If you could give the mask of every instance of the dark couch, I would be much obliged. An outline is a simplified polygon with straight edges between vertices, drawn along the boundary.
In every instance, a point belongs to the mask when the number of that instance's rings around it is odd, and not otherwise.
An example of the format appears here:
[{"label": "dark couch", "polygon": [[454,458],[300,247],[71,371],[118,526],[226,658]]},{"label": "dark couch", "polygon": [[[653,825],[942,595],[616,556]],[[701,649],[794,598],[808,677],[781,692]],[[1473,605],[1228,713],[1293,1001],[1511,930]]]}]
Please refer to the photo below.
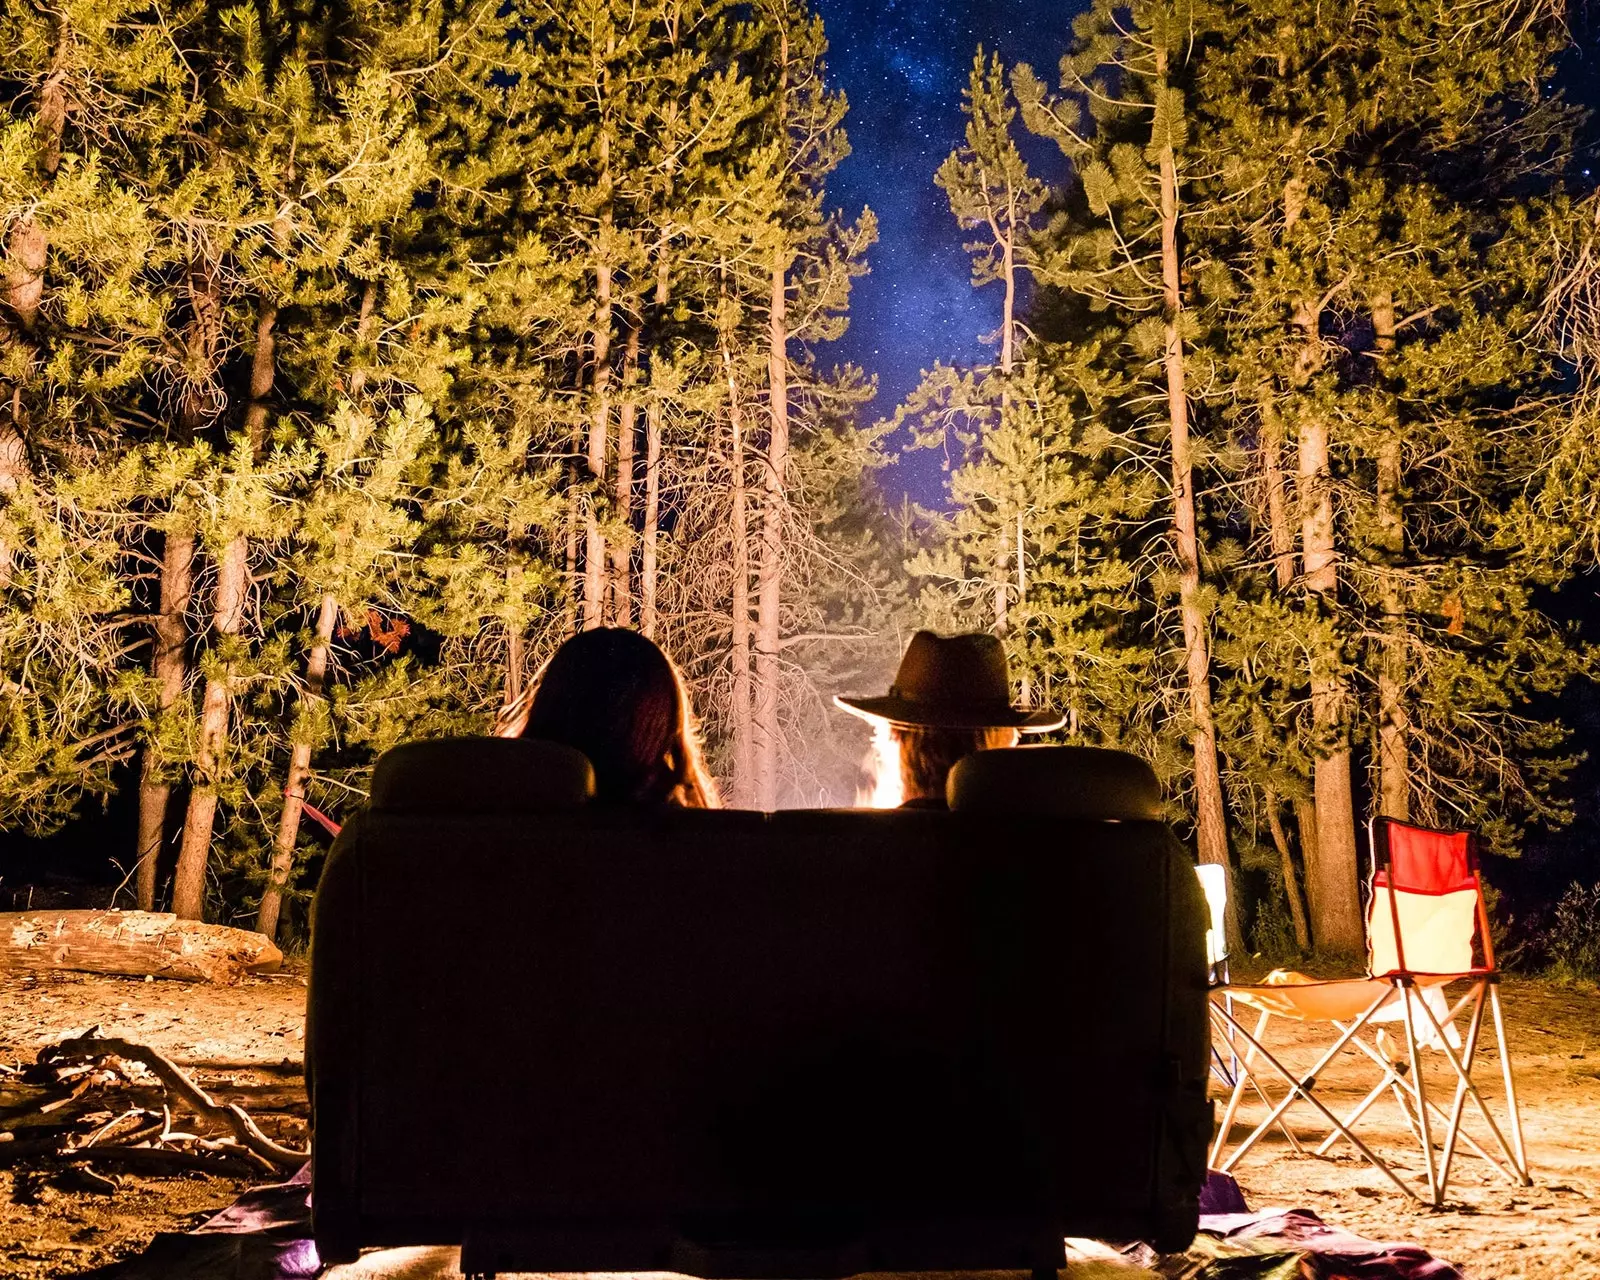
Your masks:
[{"label": "dark couch", "polygon": [[1063,1235],[1146,1240],[1170,1250],[1191,1239],[1209,1129],[1203,900],[1189,860],[1157,817],[1154,778],[1132,757],[1052,748],[983,753],[951,779],[955,812],[624,812],[591,807],[588,761],[550,743],[464,740],[407,745],[380,761],[370,807],[347,826],[329,860],[315,902],[308,1046],[315,1146],[314,1229],[324,1260],[348,1260],[364,1245],[462,1243],[465,1272],[675,1270],[710,1277],[829,1277],[867,1270],[1052,1269],[1061,1265]]}]

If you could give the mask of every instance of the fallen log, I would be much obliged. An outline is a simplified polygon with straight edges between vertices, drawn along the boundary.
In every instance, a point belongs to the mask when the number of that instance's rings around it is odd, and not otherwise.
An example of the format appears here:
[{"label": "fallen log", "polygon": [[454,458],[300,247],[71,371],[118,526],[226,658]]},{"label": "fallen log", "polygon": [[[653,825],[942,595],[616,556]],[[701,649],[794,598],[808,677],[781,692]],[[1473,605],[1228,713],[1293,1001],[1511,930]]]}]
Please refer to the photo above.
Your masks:
[{"label": "fallen log", "polygon": [[247,973],[275,972],[282,962],[281,952],[265,936],[240,929],[179,918],[169,913],[105,910],[67,910],[61,911],[0,913],[0,974],[69,970],[156,977],[231,985]]}]

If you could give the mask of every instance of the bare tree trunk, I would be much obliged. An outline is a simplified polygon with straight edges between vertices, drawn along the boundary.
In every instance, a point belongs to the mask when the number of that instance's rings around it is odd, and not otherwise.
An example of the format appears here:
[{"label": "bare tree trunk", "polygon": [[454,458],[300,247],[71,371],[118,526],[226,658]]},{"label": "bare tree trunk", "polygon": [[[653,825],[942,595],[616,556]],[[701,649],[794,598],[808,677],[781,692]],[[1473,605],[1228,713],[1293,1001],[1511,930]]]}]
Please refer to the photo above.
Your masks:
[{"label": "bare tree trunk", "polygon": [[1293,931],[1297,947],[1302,952],[1309,951],[1311,946],[1310,935],[1303,898],[1286,831],[1283,825],[1279,797],[1274,789],[1269,786],[1263,788],[1263,801],[1272,838],[1279,857],[1281,877],[1290,912]]},{"label": "bare tree trunk", "polygon": [[[310,776],[313,746],[308,723],[301,724],[295,734],[286,781],[284,797],[268,878],[258,909],[256,931],[271,939],[276,935],[283,895],[293,870],[295,850]],[[306,665],[305,685],[298,701],[305,722],[323,702],[332,643],[340,612],[335,594],[325,591],[321,596]],[[377,283],[368,281],[362,292],[355,334],[356,365],[350,375],[348,392],[351,402],[360,404],[369,375],[365,348],[371,336],[378,293]]]},{"label": "bare tree trunk", "polygon": [[654,638],[657,625],[658,546],[659,530],[661,443],[661,409],[658,401],[653,398],[646,408],[646,451],[644,508],[641,544],[640,585],[640,630],[647,637]]},{"label": "bare tree trunk", "polygon": [[1294,536],[1290,518],[1283,461],[1285,434],[1282,419],[1272,398],[1272,384],[1263,384],[1259,392],[1261,419],[1260,453],[1270,549],[1276,587],[1284,593],[1292,586],[1294,578]]},{"label": "bare tree trunk", "polygon": [[[1379,547],[1386,561],[1380,568],[1380,603],[1384,620],[1378,671],[1378,719],[1379,811],[1386,816],[1404,821],[1409,818],[1410,769],[1408,720],[1405,704],[1406,670],[1406,623],[1404,599],[1399,585],[1400,561],[1405,551],[1405,517],[1402,493],[1403,471],[1402,442],[1397,421],[1380,447],[1377,459],[1377,520]],[[1395,345],[1395,316],[1392,292],[1384,291],[1373,301],[1372,310],[1380,380],[1387,384]]]},{"label": "bare tree trunk", "polygon": [[[619,408],[617,455],[617,471],[615,487],[616,520],[631,532],[636,446],[638,366],[642,328],[637,321],[630,327],[624,354],[622,381],[623,398]],[[632,626],[633,614],[631,571],[632,548],[631,537],[622,539],[612,550],[611,583],[611,620],[613,625],[626,628]]]},{"label": "bare tree trunk", "polygon": [[[1165,337],[1164,366],[1170,427],[1175,546],[1179,567],[1179,606],[1184,641],[1195,778],[1197,852],[1201,862],[1229,867],[1226,815],[1222,793],[1210,684],[1209,639],[1200,600],[1200,565],[1186,386],[1186,371],[1180,331],[1181,296],[1178,242],[1178,188],[1175,157],[1169,142],[1159,152],[1161,207],[1161,248]],[[1241,943],[1234,895],[1230,895],[1229,945]],[[1166,49],[1157,46],[1157,81],[1165,83]]]},{"label": "bare tree trunk", "polygon": [[[1286,478],[1283,463],[1285,431],[1270,381],[1258,388],[1261,430],[1260,449],[1269,543],[1276,587],[1283,594],[1292,587],[1295,575],[1295,539],[1290,517]],[[1310,951],[1311,940],[1304,899],[1279,809],[1279,799],[1274,789],[1265,788],[1265,800],[1272,837],[1277,848],[1297,945],[1303,951]],[[1309,878],[1316,863],[1316,813],[1313,801],[1298,799],[1293,802],[1303,865]]]},{"label": "bare tree trunk", "polygon": [[[226,663],[221,670],[208,677],[204,690],[196,759],[197,781],[191,791],[174,878],[173,910],[180,918],[201,919],[206,875],[218,799],[217,787],[227,741],[232,678],[232,668]],[[224,642],[242,630],[248,582],[249,538],[241,532],[229,540],[218,560],[212,624],[215,635]],[[253,450],[259,447],[267,413],[266,399],[273,385],[276,306],[263,302],[259,311],[249,388],[250,398],[242,425]]]},{"label": "bare tree trunk", "polygon": [[778,806],[778,766],[781,743],[781,609],[785,564],[785,526],[788,515],[787,472],[790,440],[787,341],[787,264],[785,251],[776,250],[772,266],[768,345],[770,429],[765,464],[765,485],[757,609],[755,723],[756,759],[756,807],[769,812]]},{"label": "bare tree trunk", "polygon": [[[1014,369],[1016,274],[1013,236],[1002,237],[1002,278],[1004,286],[1000,362],[1003,380],[1001,396],[1001,415],[1003,420],[1009,410],[1010,396],[1010,379]],[[998,511],[1000,527],[993,601],[996,633],[1003,636],[1010,630],[1010,617],[1008,588],[1013,566],[1013,557],[1008,545],[1009,527],[1003,511]],[[1015,551],[1015,564],[1019,583],[1022,576],[1023,557],[1021,516],[1017,520],[1017,545]]]},{"label": "bare tree trunk", "polygon": [[[599,521],[599,506],[603,503],[609,446],[613,266],[610,261],[613,220],[610,160],[611,133],[606,72],[602,66],[599,82],[602,116],[598,141],[600,219],[595,249],[597,254],[595,312],[591,345],[592,366],[591,377],[592,406],[586,461],[590,484],[585,510],[585,543],[583,628],[592,629],[604,625],[607,571],[607,547]],[[608,47],[608,54],[614,49],[614,36]]]},{"label": "bare tree trunk", "polygon": [[[1316,758],[1312,769],[1316,817],[1315,857],[1306,865],[1313,936],[1319,949],[1358,952],[1363,944],[1351,772],[1351,752],[1343,728],[1347,694],[1336,666],[1337,654],[1313,654],[1310,677]],[[1301,506],[1301,542],[1304,585],[1332,610],[1336,605],[1338,581],[1328,430],[1326,419],[1314,409],[1299,422],[1298,494]],[[1315,365],[1320,349],[1319,320],[1311,306],[1302,303],[1294,318],[1305,344],[1307,367]]]},{"label": "bare tree trunk", "polygon": [[[657,624],[658,548],[661,488],[660,481],[662,438],[662,415],[659,395],[653,391],[646,403],[645,422],[646,449],[643,515],[642,519],[639,593],[640,603],[640,630],[646,637],[654,638]],[[656,282],[653,302],[659,316],[670,297],[670,269],[664,242],[658,245]]]},{"label": "bare tree trunk", "polygon": [[754,758],[752,728],[750,568],[743,413],[726,327],[719,324],[718,339],[728,395],[731,436],[730,460],[732,585],[731,590],[731,721],[734,756],[734,802],[741,807],[748,804],[754,778]]},{"label": "bare tree trunk", "polygon": [[[192,525],[175,523],[165,536],[152,669],[159,683],[158,715],[164,715],[184,695],[189,680],[187,611],[192,595],[196,540]],[[191,312],[185,342],[191,379],[200,379],[184,386],[177,414],[177,435],[188,444],[213,411],[207,384],[216,371],[222,322],[220,282],[214,265],[200,252],[191,259],[185,280]],[[159,763],[154,745],[146,744],[141,765],[140,810],[138,819],[136,893],[140,909],[153,909],[159,858],[171,796],[171,784],[159,777]],[[176,523],[177,512],[168,514]]]},{"label": "bare tree trunk", "polygon": [[[787,475],[790,434],[788,380],[787,274],[790,263],[789,245],[782,243],[773,248],[770,269],[768,346],[769,432],[766,456],[757,606],[755,721],[755,805],[766,812],[777,808],[779,756],[782,745],[781,712],[781,612],[785,565],[785,529],[788,516]],[[786,28],[780,27],[777,94],[777,132],[786,150],[790,145],[788,126],[789,45]]]},{"label": "bare tree trunk", "polygon": [[[185,617],[191,594],[195,537],[191,528],[172,528],[165,534],[152,668],[158,687],[157,722],[164,718],[183,693],[189,672],[185,650],[188,636]],[[153,911],[156,897],[158,860],[164,837],[171,784],[161,777],[157,749],[147,742],[142,755],[139,800],[136,887],[137,904],[140,910]]]},{"label": "bare tree trunk", "polygon": [[593,334],[591,388],[594,403],[588,437],[587,470],[591,485],[585,508],[584,590],[583,627],[588,630],[603,625],[606,590],[606,542],[600,527],[597,506],[602,500],[609,451],[610,381],[611,268],[606,264],[598,268],[596,316]]},{"label": "bare tree trunk", "polygon": [[[256,931],[269,939],[275,938],[281,909],[281,901],[292,871],[299,827],[311,771],[312,744],[309,723],[298,727],[292,750],[282,810],[268,880],[258,908]],[[305,687],[300,699],[302,713],[309,722],[309,713],[322,702],[333,636],[339,615],[338,601],[330,592],[321,597],[312,645],[307,660]]]},{"label": "bare tree trunk", "polygon": [[579,442],[575,430],[570,449],[570,457],[565,465],[566,487],[566,512],[563,566],[566,591],[563,607],[563,634],[570,634],[576,630],[578,618],[579,572],[578,566],[579,528],[581,521],[580,496],[577,461]]}]

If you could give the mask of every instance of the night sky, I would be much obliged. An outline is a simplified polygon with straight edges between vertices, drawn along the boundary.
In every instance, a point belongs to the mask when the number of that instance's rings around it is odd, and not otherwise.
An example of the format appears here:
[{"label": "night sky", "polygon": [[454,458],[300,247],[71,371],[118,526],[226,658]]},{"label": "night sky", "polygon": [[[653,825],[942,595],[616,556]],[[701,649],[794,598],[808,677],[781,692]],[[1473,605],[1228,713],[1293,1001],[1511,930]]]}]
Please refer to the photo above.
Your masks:
[{"label": "night sky", "polygon": [[[962,94],[978,44],[998,53],[1008,64],[1025,59],[1051,84],[1079,4],[1069,0],[816,0],[830,39],[830,76],[850,101],[846,127],[853,150],[829,183],[830,202],[852,215],[868,204],[879,218],[879,241],[870,252],[871,274],[855,283],[847,335],[820,353],[823,363],[852,361],[879,378],[879,394],[866,416],[888,416],[935,360],[970,362],[986,358],[980,336],[999,327],[1000,285],[972,290],[969,261],[944,193],[932,183],[935,169],[963,138]],[[942,504],[944,480],[934,454],[908,454],[886,479],[886,486],[927,505]],[[1028,156],[1042,176],[1055,176],[1062,162],[1054,147],[1028,147]]]}]

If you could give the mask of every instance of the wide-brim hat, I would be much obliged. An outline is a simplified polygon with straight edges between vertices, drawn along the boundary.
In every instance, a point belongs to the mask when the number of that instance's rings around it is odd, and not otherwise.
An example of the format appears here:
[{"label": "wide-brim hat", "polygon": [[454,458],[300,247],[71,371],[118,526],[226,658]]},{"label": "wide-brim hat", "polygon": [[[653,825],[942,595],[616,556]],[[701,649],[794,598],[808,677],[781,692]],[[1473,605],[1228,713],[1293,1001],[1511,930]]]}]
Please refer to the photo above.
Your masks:
[{"label": "wide-brim hat", "polygon": [[1013,728],[1023,732],[1045,732],[1062,726],[1065,716],[1049,710],[1028,710],[1011,705],[1006,653],[998,638],[986,632],[945,636],[919,630],[910,641],[888,694],[876,697],[834,697],[836,706],[860,717],[903,726],[960,729]]}]

